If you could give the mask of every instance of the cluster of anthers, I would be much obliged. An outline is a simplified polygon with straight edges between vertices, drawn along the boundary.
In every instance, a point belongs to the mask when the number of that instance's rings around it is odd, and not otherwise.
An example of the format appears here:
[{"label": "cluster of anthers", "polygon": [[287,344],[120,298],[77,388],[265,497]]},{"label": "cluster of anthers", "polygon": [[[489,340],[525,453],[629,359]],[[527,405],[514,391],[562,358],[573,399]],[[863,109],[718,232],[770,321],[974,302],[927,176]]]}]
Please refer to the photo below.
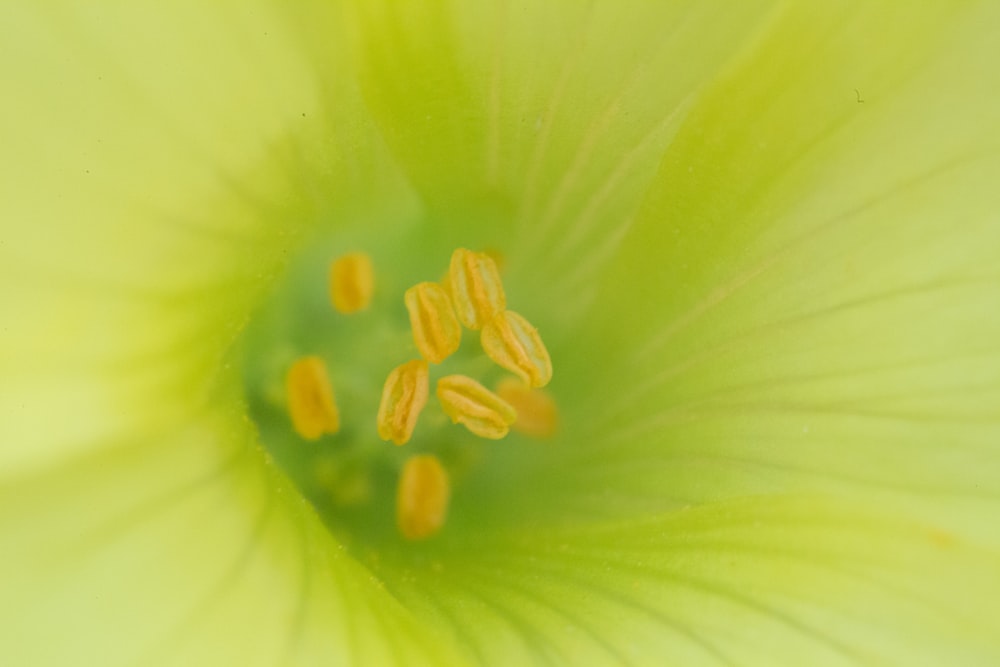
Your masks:
[{"label": "cluster of anthers", "polygon": [[[404,300],[408,312],[413,339],[420,356],[395,367],[385,380],[375,424],[380,438],[401,446],[410,441],[429,396],[431,364],[438,365],[460,348],[463,327],[478,332],[482,350],[496,364],[517,376],[503,379],[492,391],[468,375],[454,374],[438,378],[435,392],[444,414],[479,437],[496,440],[505,437],[513,427],[529,435],[547,437],[555,428],[556,412],[550,396],[536,390],[551,381],[552,361],[537,331],[522,315],[507,309],[506,296],[495,260],[488,254],[460,248],[453,252],[448,272],[441,282],[421,282],[405,291]],[[434,454],[417,454],[406,460],[399,478],[396,495],[396,520],[400,533],[409,540],[425,539],[437,533],[445,523],[451,492],[450,476]],[[323,358],[310,356],[297,360],[288,371],[286,382],[289,411],[296,433],[311,441],[340,430],[340,418],[333,389]],[[336,260],[330,268],[330,296],[334,308],[345,315],[368,308],[374,291],[374,272],[371,260],[365,253],[351,253]]]}]

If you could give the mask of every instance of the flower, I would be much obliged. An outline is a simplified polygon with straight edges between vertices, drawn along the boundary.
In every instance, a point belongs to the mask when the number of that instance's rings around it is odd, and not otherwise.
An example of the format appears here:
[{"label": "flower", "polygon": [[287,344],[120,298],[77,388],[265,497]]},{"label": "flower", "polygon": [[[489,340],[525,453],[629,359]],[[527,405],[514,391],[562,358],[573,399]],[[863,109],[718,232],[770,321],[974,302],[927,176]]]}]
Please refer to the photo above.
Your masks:
[{"label": "flower", "polygon": [[[998,383],[1000,221],[995,196],[1000,132],[995,3],[937,5],[772,3],[378,2],[87,7],[60,2],[3,7],[0,286],[3,304],[0,411],[0,614],[3,664],[851,664],[986,664],[1000,659]],[[446,532],[425,544],[344,546],[263,448],[243,398],[242,334],[277,280],[326,244],[405,237],[408,262],[395,271],[430,270],[454,247],[499,247],[506,254],[506,287],[548,338],[562,428],[550,446],[493,447],[454,501]]]}]

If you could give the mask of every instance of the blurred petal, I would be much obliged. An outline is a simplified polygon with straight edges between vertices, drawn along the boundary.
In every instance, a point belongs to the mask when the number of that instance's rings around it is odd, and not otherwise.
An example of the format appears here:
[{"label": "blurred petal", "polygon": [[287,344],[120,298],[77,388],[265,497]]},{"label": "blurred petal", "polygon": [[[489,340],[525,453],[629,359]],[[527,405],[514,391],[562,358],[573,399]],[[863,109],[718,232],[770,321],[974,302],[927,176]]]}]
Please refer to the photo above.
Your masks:
[{"label": "blurred petal", "polygon": [[[450,663],[459,657],[488,664],[717,663],[996,662],[998,581],[998,311],[996,205],[998,114],[994,8],[896,9],[891,5],[707,8],[700,4],[520,6],[357,3],[350,13],[364,99],[342,71],[337,8],[285,10],[236,3],[214,10],[3,9],[0,68],[18,94],[0,109],[4,234],[0,262],[5,344],[0,354],[0,531],[4,566],[23,576],[0,587],[0,620],[19,639],[3,647],[5,663],[59,663],[97,655],[101,664],[354,663]],[[344,553],[262,455],[241,415],[227,352],[267,284],[314,225],[412,220],[423,214],[441,245],[495,243],[510,254],[511,293],[550,307],[539,328],[562,329],[552,390],[565,417],[562,437],[541,451],[513,442],[459,488],[449,529],[439,542],[371,556],[370,567],[388,589]],[[601,290],[588,318],[574,318]]]},{"label": "blurred petal", "polygon": [[339,76],[336,47],[321,31],[337,19],[327,10],[282,15],[266,3],[212,6],[4,6],[0,20],[0,69],[8,91],[0,113],[2,238],[0,242],[0,296],[4,343],[0,352],[0,561],[9,575],[0,586],[3,664],[212,664],[451,664],[446,644],[399,606],[338,544],[282,476],[269,465],[244,414],[232,347],[250,312],[289,256],[316,224],[377,223],[410,206],[409,188],[396,176],[348,78]]},{"label": "blurred petal", "polygon": [[0,470],[7,475],[120,439],[160,432],[208,399],[225,356],[263,290],[313,224],[337,222],[348,209],[357,220],[373,223],[382,211],[405,205],[408,192],[389,165],[348,78],[339,75],[335,41],[315,39],[310,31],[337,24],[330,11],[301,8],[302,16],[279,14],[273,7],[234,2],[208,9],[194,3],[168,10],[141,2],[115,8],[62,3],[5,6],[1,9],[0,70],[8,90],[0,115],[3,241],[0,245],[0,301],[4,308],[0,370],[5,386],[0,398]]},{"label": "blurred petal", "polygon": [[205,415],[168,436],[100,452],[45,473],[0,486],[0,526],[4,569],[11,574],[0,582],[0,617],[5,639],[0,652],[5,664],[32,665],[78,664],[133,665],[453,664],[454,659],[435,629],[407,612],[338,545],[298,493],[265,462],[241,413]]},{"label": "blurred petal", "polygon": [[[387,568],[386,575],[403,602],[452,631],[483,664],[720,665],[992,664],[997,657],[996,634],[1000,629],[995,602],[1000,586],[996,557],[923,524],[881,514],[874,508],[814,497],[789,495],[781,497],[760,497],[703,506],[665,516],[619,521],[609,525],[583,521],[576,525],[522,526],[508,534],[472,535],[455,547],[458,553],[476,552],[477,558],[452,557],[444,567],[426,569],[401,581],[397,572]],[[462,622],[474,612],[475,624]]]},{"label": "blurred petal", "polygon": [[[510,286],[542,305],[546,298],[536,288],[577,267],[607,260],[624,217],[631,216],[653,176],[664,149],[680,125],[702,85],[767,24],[771,3],[764,1],[711,6],[696,2],[625,3],[537,2],[376,2],[355,2],[359,28],[358,46],[364,96],[392,151],[427,203],[430,219],[447,240],[444,245],[495,246],[507,253]],[[567,298],[556,314],[568,322],[573,305]]]},{"label": "blurred petal", "polygon": [[891,3],[850,10],[802,6],[786,13],[759,47],[700,99],[666,156],[654,187],[603,286],[607,288],[593,320],[609,341],[626,327],[631,342],[590,367],[574,367],[569,373],[609,374],[596,447],[580,460],[581,467],[617,478],[624,497],[668,489],[661,501],[681,504],[778,491],[823,491],[909,511],[997,544],[1000,534],[995,518],[1000,498],[1000,237],[994,184],[1000,179],[1000,79],[989,54],[997,52],[992,30],[1000,21],[995,5],[901,13]]},{"label": "blurred petal", "polygon": [[[536,594],[536,602],[556,604],[559,613],[541,611],[557,636],[556,617],[569,614],[613,650],[657,646],[642,624],[669,618],[694,637],[661,640],[660,649],[679,663],[791,664],[864,663],[992,664],[1000,657],[996,626],[1000,496],[1000,229],[995,192],[1000,173],[1000,105],[993,33],[1000,20],[995,5],[904,12],[890,3],[853,7],[792,6],[697,99],[668,147],[653,186],[634,221],[623,215],[622,251],[606,272],[585,264],[544,297],[555,304],[596,282],[603,291],[574,337],[552,355],[560,371],[551,386],[565,412],[563,438],[535,456],[541,461],[534,477],[518,467],[476,478],[480,524],[539,522],[524,542],[587,552],[601,537],[562,536],[559,522],[625,521],[673,510],[658,533],[656,521],[606,537],[606,550],[576,566],[555,547],[547,559],[532,547],[499,547],[486,537],[475,549],[524,566],[524,590],[543,591],[547,581],[534,567],[586,581],[607,578],[626,610],[585,613],[596,602],[581,591]],[[675,579],[690,578],[747,608],[748,617],[717,610],[700,595],[680,596]],[[678,544],[689,520],[718,531],[718,545],[708,554],[686,554]],[[669,574],[631,578],[631,563],[675,562]],[[502,487],[518,478],[517,497],[503,496]]]}]

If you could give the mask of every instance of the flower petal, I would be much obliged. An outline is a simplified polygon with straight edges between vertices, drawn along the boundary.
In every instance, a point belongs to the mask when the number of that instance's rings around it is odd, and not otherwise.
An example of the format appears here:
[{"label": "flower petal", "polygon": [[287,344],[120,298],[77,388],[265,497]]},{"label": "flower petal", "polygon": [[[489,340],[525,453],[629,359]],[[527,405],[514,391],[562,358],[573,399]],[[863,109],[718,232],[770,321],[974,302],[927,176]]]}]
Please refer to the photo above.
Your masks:
[{"label": "flower petal", "polygon": [[[450,630],[482,664],[709,665],[807,664],[812,665],[896,664],[993,664],[999,655],[995,601],[1000,591],[999,557],[925,525],[847,502],[808,496],[756,497],[708,505],[667,515],[602,525],[589,522],[521,526],[506,534],[464,535],[454,552],[478,554],[474,559],[438,555],[447,565],[408,569],[405,577],[386,567],[387,584],[408,606]],[[476,623],[463,622],[475,613]]]},{"label": "flower petal", "polygon": [[[667,150],[652,188],[607,272],[588,264],[544,297],[556,303],[595,283],[603,290],[581,327],[552,356],[559,370],[550,386],[562,407],[562,435],[534,455],[538,468],[508,459],[456,492],[456,506],[480,503],[459,525],[511,525],[509,535],[469,536],[460,549],[484,555],[471,565],[447,562],[446,578],[494,616],[482,634],[466,639],[471,648],[502,661],[506,651],[550,650],[555,663],[579,660],[576,650],[605,656],[607,662],[705,664],[990,664],[1000,659],[997,635],[1000,528],[1000,342],[1000,241],[995,190],[1000,174],[1000,112],[993,32],[1000,21],[996,6],[936,7],[919,13],[871,3],[855,7],[794,5],[696,101]],[[452,588],[440,592],[441,617],[454,616]],[[559,530],[573,516],[582,528]],[[517,478],[517,493],[503,492]]]},{"label": "flower petal", "polygon": [[[805,6],[778,17],[775,31],[755,44],[756,22],[735,18],[730,29],[687,37],[711,44],[713,60],[660,98],[649,93],[633,135],[603,133],[614,106],[594,101],[589,122],[551,140],[552,152],[507,139],[506,124],[458,112],[456,121],[431,115],[427,125],[398,121],[388,112],[413,96],[412,122],[434,102],[434,76],[440,77],[439,111],[520,108],[503,101],[505,73],[498,85],[469,92],[450,55],[411,59],[431,78],[401,80],[402,97],[378,78],[397,67],[376,49],[363,85],[392,150],[433,208],[460,211],[480,183],[514,184],[511,209],[578,273],[543,268],[562,277],[553,293],[568,297],[597,282],[600,254],[571,263],[576,245],[618,240],[602,232],[618,214],[627,222],[663,148],[669,148],[652,192],[635,223],[610,228],[626,237],[606,291],[551,387],[567,408],[565,436],[538,458],[550,458],[538,481],[519,477],[518,494],[494,495],[506,518],[478,522],[489,511],[489,484],[456,509],[451,538],[406,555],[403,563],[374,564],[405,612],[345,556],[246,444],[253,438],[235,416],[152,440],[234,384],[212,372],[261,289],[239,267],[255,262],[266,277],[292,242],[271,222],[317,211],[274,171],[235,179],[279,205],[265,224],[248,225],[243,193],[218,198],[223,188],[205,173],[186,174],[174,148],[149,128],[136,141],[117,130],[144,116],[126,104],[104,124],[111,96],[91,107],[67,54],[91,53],[18,16],[3,24],[29,28],[26,39],[1,40],[5,62],[20,62],[37,42],[58,57],[44,62],[59,75],[20,83],[38,98],[75,103],[83,118],[125,139],[101,163],[116,167],[106,185],[130,184],[125,201],[97,196],[78,173],[60,199],[41,186],[56,182],[51,155],[68,146],[67,168],[84,164],[87,146],[72,134],[38,123],[55,134],[47,153],[8,129],[28,116],[23,100],[3,109],[4,142],[23,158],[1,181],[16,184],[2,220],[82,219],[55,250],[36,226],[18,230],[2,257],[6,277],[57,277],[46,289],[4,281],[3,302],[31,315],[13,324],[2,377],[18,378],[3,413],[29,415],[2,435],[20,473],[75,452],[83,458],[0,486],[0,535],[12,540],[2,546],[8,570],[26,574],[0,591],[4,624],[23,639],[9,648],[15,664],[115,651],[101,662],[228,663],[243,658],[307,663],[314,656],[382,663],[394,647],[446,664],[453,656],[437,656],[453,640],[481,662],[679,662],[996,661],[997,558],[974,540],[996,543],[995,285],[979,275],[996,264],[992,208],[982,194],[996,179],[991,17],[907,14],[899,37],[884,30],[894,15],[872,14],[828,18]],[[224,171],[261,160],[274,136],[231,153],[227,111],[209,83],[151,96],[169,111],[175,97],[198,139],[216,151]],[[208,227],[256,239],[221,254],[194,243],[159,262],[161,236],[129,225],[135,199],[181,216],[204,197]],[[204,350],[140,391],[109,374],[94,385],[88,363],[104,370],[132,358],[177,358],[163,351],[210,335]],[[217,60],[227,21],[208,32],[191,61],[225,81],[248,81],[253,68]],[[825,96],[832,73],[865,74],[865,116],[855,121]],[[569,69],[567,91],[595,88],[614,100],[622,65],[596,57],[592,82]],[[169,308],[109,304],[107,286],[163,288]],[[177,298],[229,280],[249,288],[216,316],[219,298]],[[69,353],[46,330],[105,316]],[[454,33],[468,36],[473,71],[488,71],[484,21]],[[143,35],[166,34],[174,49],[189,32],[158,25],[157,30],[122,31],[114,20],[104,28],[142,47]],[[726,78],[702,96],[688,95],[733,53],[749,48]],[[653,136],[624,168],[611,166],[618,138]],[[268,94],[259,105],[284,121],[246,123],[252,139],[256,128],[273,128],[278,144],[295,105],[276,111]],[[583,192],[614,192],[590,209],[559,211]],[[97,277],[79,313],[65,288]],[[421,139],[447,136],[442,155],[420,158]],[[130,239],[123,262],[87,262]],[[529,186],[551,194],[541,208],[524,209]],[[891,139],[903,130],[922,138],[896,155]],[[228,452],[248,457],[239,472],[220,473]],[[138,157],[155,147],[154,167],[130,177]],[[54,643],[51,628],[98,620]],[[485,178],[466,178],[467,159],[483,159]],[[552,92],[557,71],[539,72],[539,91]],[[648,58],[644,48],[658,40],[650,23],[635,62]],[[187,81],[170,75],[170,57],[150,81]],[[207,95],[207,124],[198,125],[196,96]],[[53,373],[29,363],[51,348]],[[552,21],[538,21],[536,44],[553,34]],[[986,158],[963,163],[964,150],[985,147]],[[103,339],[100,332],[135,329],[135,337]],[[165,281],[136,286],[137,276],[166,276]],[[529,157],[500,160],[497,146]],[[49,425],[52,414],[68,417],[63,431]],[[891,91],[879,103],[867,83]],[[178,388],[205,386],[194,400]],[[953,298],[942,299],[939,288],[955,283]],[[363,55],[392,35],[362,44]]]},{"label": "flower petal", "polygon": [[622,3],[407,2],[404,6],[381,0],[356,3],[361,81],[366,100],[391,149],[427,204],[430,218],[449,246],[498,247],[507,254],[509,281],[527,294],[576,265],[604,260],[624,217],[633,213],[665,149],[702,85],[767,23],[771,2],[746,2],[721,8],[696,2]]},{"label": "flower petal", "polygon": [[[602,443],[580,459],[579,471],[602,470],[603,483],[648,502],[690,503],[781,491],[823,491],[909,512],[995,544],[999,543],[1000,442],[1000,238],[994,185],[1000,177],[1000,81],[986,54],[996,50],[991,31],[1000,21],[995,5],[907,12],[904,26],[887,34],[883,27],[900,18],[891,3],[850,10],[802,6],[789,11],[765,40],[699,101],[667,153],[659,175],[613,269],[605,276],[591,331],[566,358],[588,359],[589,364],[562,365],[568,392],[596,375],[605,392],[590,401],[605,408],[601,423],[584,426]],[[610,352],[598,361],[586,349],[597,344]],[[629,346],[601,343],[621,339],[625,330]]]},{"label": "flower petal", "polygon": [[0,585],[0,622],[6,627],[0,658],[3,664],[314,664],[325,662],[452,664],[447,644],[395,602],[339,545],[283,477],[268,464],[245,417],[233,357],[234,341],[270,281],[315,225],[374,224],[407,212],[411,197],[365,118],[351,80],[339,76],[338,44],[321,29],[337,19],[326,3],[279,11],[280,2],[220,5],[88,7],[59,3],[0,7],[0,73],[7,86],[0,110],[0,184],[0,260],[3,345],[0,349],[0,562],[9,574]]},{"label": "flower petal", "polygon": [[347,218],[371,225],[406,208],[409,195],[363,113],[353,82],[339,74],[339,43],[315,32],[336,24],[336,12],[323,5],[297,5],[295,14],[267,3],[232,3],[207,10],[194,4],[171,8],[139,3],[115,8],[53,3],[0,7],[0,74],[5,82],[5,102],[0,107],[2,241],[0,245],[0,285],[4,343],[0,352],[0,468],[6,476],[123,438],[156,434],[207,400],[227,352],[268,283],[316,223],[339,224]]},{"label": "flower petal", "polygon": [[44,665],[86,662],[105,665],[332,664],[454,664],[455,658],[437,631],[402,608],[330,535],[314,512],[253,444],[255,435],[236,405],[231,411],[205,416],[155,441],[127,444],[0,487],[0,530],[5,576],[0,584],[0,623],[5,629],[0,656],[5,664]]}]

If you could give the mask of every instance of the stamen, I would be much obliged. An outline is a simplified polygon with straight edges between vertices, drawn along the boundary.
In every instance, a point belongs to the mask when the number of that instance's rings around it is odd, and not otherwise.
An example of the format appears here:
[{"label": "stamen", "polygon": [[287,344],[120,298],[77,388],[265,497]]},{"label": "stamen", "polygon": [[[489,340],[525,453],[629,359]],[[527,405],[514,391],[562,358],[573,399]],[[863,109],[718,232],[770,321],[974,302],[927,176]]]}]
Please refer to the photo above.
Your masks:
[{"label": "stamen", "polygon": [[331,302],[337,311],[346,314],[350,314],[366,309],[370,304],[374,289],[374,274],[371,258],[364,252],[354,252],[342,256],[332,263],[330,273],[330,288]]},{"label": "stamen", "polygon": [[450,482],[447,473],[437,458],[431,455],[417,455],[408,459],[404,465],[397,488],[396,511],[398,528],[403,537],[410,540],[420,540],[428,538],[439,532],[445,523],[450,497]]},{"label": "stamen", "polygon": [[384,384],[377,420],[377,429],[381,440],[390,440],[397,445],[404,445],[411,437],[420,413],[426,404],[429,392],[428,363],[421,359],[407,362],[397,367],[391,371]]},{"label": "stamen", "polygon": [[552,366],[550,357],[536,329],[524,317],[513,311],[504,311],[493,318],[483,329],[481,335],[481,344],[487,355],[500,366],[516,374],[533,387],[544,387],[552,378]]},{"label": "stamen", "polygon": [[479,330],[497,314],[506,308],[506,298],[496,263],[487,253],[477,253],[460,247],[452,255],[449,273],[449,287],[459,320],[467,327],[473,330]]},{"label": "stamen", "polygon": [[408,289],[403,297],[408,311],[414,340],[418,349],[423,357],[434,364],[440,363],[459,348],[461,340],[461,327],[454,313],[448,293],[438,283],[422,282]]},{"label": "stamen", "polygon": [[324,361],[319,356],[306,356],[296,361],[289,370],[286,376],[286,389],[288,408],[294,429],[298,435],[307,440],[317,440],[325,433],[335,434],[340,428],[339,412],[337,408],[333,391]]},{"label": "stamen", "polygon": [[515,409],[507,402],[471,378],[461,375],[449,375],[438,380],[436,393],[444,411],[451,419],[453,423],[462,423],[471,432],[478,436],[490,439],[500,439],[507,435],[510,425],[518,418]]},{"label": "stamen", "polygon": [[[552,396],[536,389],[552,379],[552,361],[536,329],[518,313],[509,311],[500,271],[505,257],[497,250],[457,248],[438,282],[402,283],[379,276],[377,294],[372,257],[362,251],[324,257],[320,270],[328,270],[328,299],[339,314],[370,310],[360,317],[317,317],[307,309],[295,316],[297,331],[277,325],[301,299],[301,273],[292,273],[286,289],[276,294],[276,305],[248,335],[248,358],[263,360],[247,377],[263,384],[252,388],[249,405],[265,407],[260,433],[268,443],[276,441],[275,460],[289,464],[288,473],[331,526],[367,531],[377,541],[384,539],[385,503],[394,501],[400,540],[425,540],[442,531],[449,511],[452,475],[465,474],[481,460],[479,447],[466,448],[473,436],[499,441],[513,430],[542,439],[555,434],[560,416]],[[272,359],[284,359],[290,343],[278,340],[270,349],[251,349],[258,342],[288,334],[295,340],[319,340],[336,353],[337,367],[328,366],[323,359],[334,359],[334,352],[289,360],[279,368],[278,386],[274,387]],[[400,330],[399,312],[387,309],[390,283],[407,288],[404,296],[411,332]],[[386,373],[380,397],[373,395],[368,366],[380,358],[400,364]],[[371,424],[354,424],[350,419],[371,420],[374,411],[378,437],[401,446],[413,441],[409,452],[394,452],[370,444]],[[438,407],[421,423],[421,414],[427,406],[432,364],[444,366],[433,369]],[[475,330],[482,343],[481,351],[461,347],[464,327]],[[270,405],[287,406],[288,422],[272,424]],[[494,385],[494,380],[509,375],[487,359],[517,374],[524,382],[511,377]],[[410,334],[417,349],[399,356],[391,351],[407,347]],[[320,449],[305,452],[303,440],[319,440]],[[388,465],[399,472],[399,477],[386,479]],[[439,409],[470,435],[449,424]],[[345,410],[341,428],[338,400]],[[279,373],[286,371],[284,394]]]},{"label": "stamen", "polygon": [[496,389],[496,394],[509,403],[516,410],[517,418],[511,427],[516,431],[532,437],[547,438],[555,434],[559,419],[557,406],[552,396],[543,390],[531,388],[518,379],[507,377],[499,382]]}]

